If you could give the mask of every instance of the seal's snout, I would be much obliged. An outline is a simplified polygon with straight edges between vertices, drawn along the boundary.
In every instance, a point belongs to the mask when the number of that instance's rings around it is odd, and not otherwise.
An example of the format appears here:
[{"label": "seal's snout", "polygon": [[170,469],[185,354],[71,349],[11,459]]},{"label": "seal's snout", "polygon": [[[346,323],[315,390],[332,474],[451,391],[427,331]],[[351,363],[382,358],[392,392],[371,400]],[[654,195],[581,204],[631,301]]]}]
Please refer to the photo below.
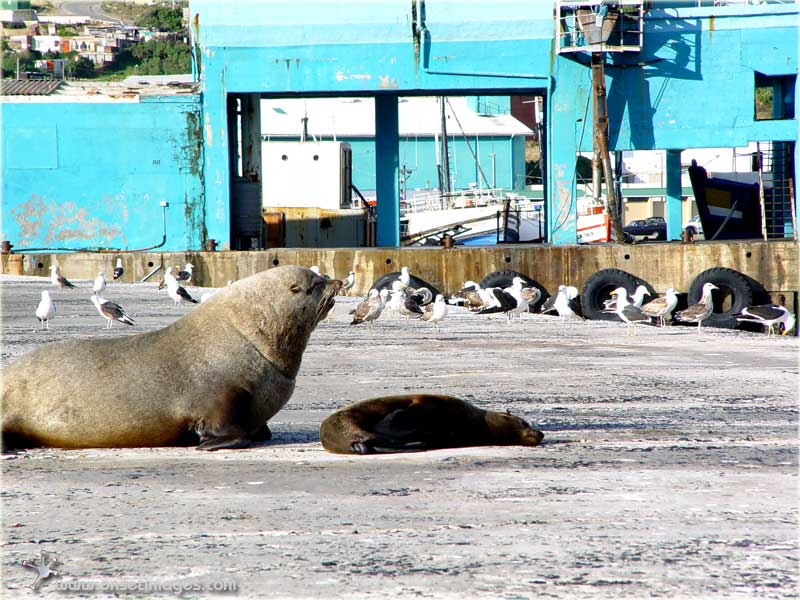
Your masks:
[{"label": "seal's snout", "polygon": [[524,434],[524,445],[529,446],[536,446],[540,444],[544,438],[544,434],[541,431],[531,428]]}]

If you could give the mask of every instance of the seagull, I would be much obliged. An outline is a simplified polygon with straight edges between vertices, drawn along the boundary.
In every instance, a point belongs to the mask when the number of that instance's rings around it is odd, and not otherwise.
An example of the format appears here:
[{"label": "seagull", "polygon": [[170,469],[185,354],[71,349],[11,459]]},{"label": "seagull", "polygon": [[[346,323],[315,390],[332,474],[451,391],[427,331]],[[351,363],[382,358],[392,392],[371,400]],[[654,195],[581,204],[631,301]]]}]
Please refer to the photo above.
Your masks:
[{"label": "seagull", "polygon": [[420,306],[426,306],[434,301],[434,297],[431,291],[427,287],[413,288],[409,287],[404,290],[410,296],[418,296],[418,302]]},{"label": "seagull", "polygon": [[497,287],[486,289],[481,291],[485,306],[475,313],[479,314],[504,313],[506,317],[507,322],[510,323],[510,312],[517,308],[518,303],[515,297],[502,289]]},{"label": "seagull", "polygon": [[401,307],[407,296],[406,291],[402,289],[402,283],[398,280],[392,281],[392,291],[387,290],[387,297],[389,297],[388,303],[386,301],[384,307],[393,318],[399,316]]},{"label": "seagull", "polygon": [[650,323],[650,317],[643,312],[640,308],[630,303],[627,297],[627,290],[623,287],[619,287],[610,293],[615,298],[616,308],[615,312],[626,325],[626,335],[631,335],[631,326],[633,329],[634,335],[638,334],[637,325],[641,322],[645,322]]},{"label": "seagull", "polygon": [[340,290],[344,295],[348,295],[349,290],[354,287],[355,279],[355,271],[349,271],[348,275],[344,281],[342,286]]},{"label": "seagull", "polygon": [[175,278],[168,280],[164,279],[167,283],[168,295],[173,299],[176,308],[180,306],[182,302],[188,302],[198,304],[198,301],[192,297],[184,288],[180,286]]},{"label": "seagull", "polygon": [[577,317],[583,321],[583,317],[580,313],[580,307],[577,300],[578,290],[573,286],[561,286],[554,302],[554,307],[556,311],[561,318],[561,330],[563,331],[565,322],[571,324],[573,317]]},{"label": "seagull", "polygon": [[372,327],[372,322],[378,318],[382,312],[384,307],[384,303],[380,293],[376,289],[372,289],[364,300],[352,311],[353,319],[350,325],[357,325],[361,323],[369,323]]},{"label": "seagull", "polygon": [[522,287],[521,294],[525,300],[527,305],[527,310],[531,313],[535,312],[534,308],[536,303],[541,299],[542,293],[540,289],[535,287]]},{"label": "seagull", "polygon": [[631,304],[640,309],[643,303],[644,297],[650,295],[648,289],[643,285],[638,285],[631,296]]},{"label": "seagull", "polygon": [[529,310],[529,305],[522,293],[523,285],[523,280],[518,275],[512,279],[512,285],[504,289],[504,291],[514,297],[516,301],[516,307],[509,312],[512,319],[515,315],[521,318],[521,314]]},{"label": "seagull", "polygon": [[[555,309],[555,303],[559,293],[568,287],[564,285],[559,285],[556,294],[551,295],[542,305],[539,312],[543,314],[554,311]],[[572,288],[575,289],[577,292],[577,288]]]},{"label": "seagull", "polygon": [[189,285],[192,277],[194,265],[187,262],[185,265],[183,270],[179,271],[175,278],[179,282],[184,282]]},{"label": "seagull", "polygon": [[69,288],[73,288],[77,287],[64,277],[60,275],[59,271],[59,267],[56,265],[52,265],[48,268],[51,270],[51,280],[52,284],[56,286],[61,290],[65,287]]},{"label": "seagull", "polygon": [[667,316],[671,318],[671,314],[678,302],[677,291],[673,288],[668,288],[663,296],[655,298],[641,307],[643,313],[650,317],[658,320],[662,327],[666,325]]},{"label": "seagull", "polygon": [[113,274],[113,280],[117,280],[121,278],[124,272],[124,268],[123,267],[121,258],[117,258],[116,265]]},{"label": "seagull", "polygon": [[41,300],[36,309],[35,314],[37,318],[41,321],[42,328],[44,329],[46,323],[46,328],[49,329],[49,321],[55,314],[56,310],[48,291],[44,290],[41,294]]},{"label": "seagull", "polygon": [[168,286],[170,281],[177,281],[175,277],[172,273],[173,267],[167,267],[163,279],[160,283],[158,289],[160,290]]},{"label": "seagull", "polygon": [[431,304],[430,299],[432,298],[432,294],[429,289],[424,287],[416,290],[412,293],[407,295],[399,307],[399,313],[405,317],[420,318],[424,313],[422,307]]},{"label": "seagull", "polygon": [[460,304],[464,304],[469,310],[474,311],[478,310],[484,306],[484,301],[481,296],[480,292],[481,288],[479,284],[473,281],[466,281],[463,286],[463,288],[451,296],[451,301]]},{"label": "seagull", "polygon": [[94,293],[99,295],[101,292],[105,290],[106,286],[106,282],[104,272],[100,271],[95,279],[93,285],[93,289]]},{"label": "seagull", "polygon": [[433,324],[437,335],[439,331],[439,322],[443,320],[447,315],[448,310],[448,306],[443,295],[438,293],[434,302],[426,306],[425,312],[421,317],[422,320]]},{"label": "seagull", "polygon": [[90,298],[100,314],[107,319],[107,324],[106,328],[111,328],[115,320],[131,326],[135,325],[134,321],[125,311],[121,306],[104,298],[100,297],[95,293]]},{"label": "seagull", "polygon": [[720,289],[712,283],[708,282],[703,285],[701,298],[697,304],[690,306],[682,311],[678,312],[675,316],[677,320],[689,323],[697,323],[699,333],[702,321],[708,318],[713,312],[713,305],[712,290]]},{"label": "seagull", "polygon": [[759,323],[765,326],[765,332],[768,336],[773,334],[773,326],[778,324],[778,329],[782,330],[781,335],[785,335],[792,330],[795,324],[795,319],[791,312],[786,308],[777,304],[769,304],[767,305],[757,305],[744,308],[739,314],[734,317],[739,321]]},{"label": "seagull", "polygon": [[399,279],[401,283],[403,288],[409,287],[410,283],[410,275],[409,268],[405,266],[401,268],[401,273]]}]

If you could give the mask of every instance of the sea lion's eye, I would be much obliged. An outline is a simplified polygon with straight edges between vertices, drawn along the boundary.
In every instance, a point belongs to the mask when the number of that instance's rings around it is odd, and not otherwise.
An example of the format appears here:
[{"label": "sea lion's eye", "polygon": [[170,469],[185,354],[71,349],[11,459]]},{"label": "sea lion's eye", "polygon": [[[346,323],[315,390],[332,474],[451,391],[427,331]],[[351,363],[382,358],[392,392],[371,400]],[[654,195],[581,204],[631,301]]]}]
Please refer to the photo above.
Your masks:
[{"label": "sea lion's eye", "polygon": [[302,287],[297,284],[292,284],[289,288],[289,290],[293,293],[297,293],[301,291],[302,291]]}]

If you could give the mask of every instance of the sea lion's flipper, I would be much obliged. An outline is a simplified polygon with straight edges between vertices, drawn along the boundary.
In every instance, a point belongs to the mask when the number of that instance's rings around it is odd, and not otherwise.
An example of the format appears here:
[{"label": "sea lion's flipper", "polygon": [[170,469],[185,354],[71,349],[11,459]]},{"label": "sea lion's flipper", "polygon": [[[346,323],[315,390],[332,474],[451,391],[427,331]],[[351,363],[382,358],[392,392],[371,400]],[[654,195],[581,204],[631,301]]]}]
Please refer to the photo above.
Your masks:
[{"label": "sea lion's flipper", "polygon": [[221,449],[233,449],[246,448],[252,445],[252,440],[232,435],[231,436],[209,437],[201,438],[201,442],[196,448],[197,450],[208,451],[213,451]]},{"label": "sea lion's flipper", "polygon": [[419,438],[420,422],[418,416],[418,411],[409,410],[409,407],[394,410],[372,426],[372,430],[383,438],[394,440],[398,442],[407,442],[411,438]]},{"label": "sea lion's flipper", "polygon": [[424,441],[404,441],[383,437],[377,437],[361,442],[356,442],[352,444],[352,448],[356,454],[375,454],[392,453],[415,452],[432,449],[434,448]]},{"label": "sea lion's flipper", "polygon": [[251,394],[248,390],[238,387],[230,387],[223,390],[216,399],[215,411],[211,418],[198,423],[196,430],[199,437],[198,450],[212,450],[242,448],[249,447],[254,441],[259,441],[271,438],[271,432],[265,423],[253,432],[247,425],[254,420],[253,413],[253,399]]},{"label": "sea lion's flipper", "polygon": [[254,442],[263,442],[271,440],[272,436],[271,430],[269,428],[267,423],[265,423],[251,435]]}]

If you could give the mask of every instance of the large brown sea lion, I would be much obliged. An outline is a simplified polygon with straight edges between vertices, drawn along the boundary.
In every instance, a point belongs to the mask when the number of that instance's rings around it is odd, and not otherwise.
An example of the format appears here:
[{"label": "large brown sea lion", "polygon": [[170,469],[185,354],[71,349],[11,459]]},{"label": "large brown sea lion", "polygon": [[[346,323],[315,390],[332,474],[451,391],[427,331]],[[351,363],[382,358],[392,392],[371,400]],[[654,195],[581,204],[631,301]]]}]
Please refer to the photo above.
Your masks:
[{"label": "large brown sea lion", "polygon": [[330,452],[344,454],[392,453],[458,447],[494,445],[537,446],[545,436],[522,419],[513,415],[480,409],[458,398],[442,395],[414,394],[375,398],[354,403],[344,407],[327,417],[321,425],[320,436],[323,447]]},{"label": "large brown sea lion", "polygon": [[240,448],[270,436],[266,422],[283,407],[292,395],[303,352],[313,329],[332,307],[341,281],[324,279],[306,268],[289,266],[258,273],[218,292],[214,297],[171,325],[160,330],[122,337],[67,341],[44,346],[17,359],[2,374],[2,433],[5,447],[48,446],[66,448],[114,447],[146,447],[199,444],[198,449]]}]

